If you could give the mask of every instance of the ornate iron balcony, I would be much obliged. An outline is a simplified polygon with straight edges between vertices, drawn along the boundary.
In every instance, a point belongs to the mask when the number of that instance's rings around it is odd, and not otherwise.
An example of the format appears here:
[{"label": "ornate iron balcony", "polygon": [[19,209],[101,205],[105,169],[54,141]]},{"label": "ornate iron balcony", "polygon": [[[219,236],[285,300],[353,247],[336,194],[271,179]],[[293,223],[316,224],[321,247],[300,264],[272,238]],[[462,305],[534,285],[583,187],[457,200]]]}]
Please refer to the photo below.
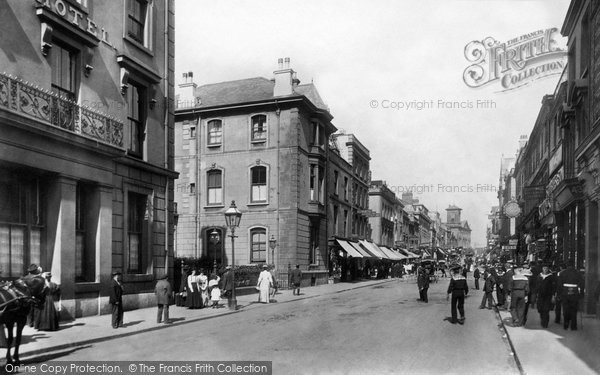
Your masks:
[{"label": "ornate iron balcony", "polygon": [[67,99],[49,91],[33,85],[18,78],[2,73],[0,77],[0,107],[5,109],[37,120],[52,126],[114,146],[123,148],[123,123],[113,117],[105,115],[84,106],[80,106],[75,102]]}]

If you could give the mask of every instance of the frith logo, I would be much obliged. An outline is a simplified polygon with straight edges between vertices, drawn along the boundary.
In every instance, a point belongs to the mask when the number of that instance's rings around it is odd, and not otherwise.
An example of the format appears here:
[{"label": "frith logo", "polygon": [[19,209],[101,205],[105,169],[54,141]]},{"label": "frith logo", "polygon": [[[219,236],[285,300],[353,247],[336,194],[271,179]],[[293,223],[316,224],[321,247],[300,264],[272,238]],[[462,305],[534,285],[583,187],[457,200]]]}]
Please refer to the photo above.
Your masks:
[{"label": "frith logo", "polygon": [[560,36],[556,27],[544,30],[540,30],[512,39],[502,44],[491,36],[480,41],[473,41],[466,45],[464,52],[465,58],[472,64],[467,67],[463,73],[463,79],[467,86],[477,88],[496,83],[500,83],[501,91],[507,91],[521,87],[539,79],[562,73],[566,64],[567,54],[565,50],[559,46],[556,38]]}]

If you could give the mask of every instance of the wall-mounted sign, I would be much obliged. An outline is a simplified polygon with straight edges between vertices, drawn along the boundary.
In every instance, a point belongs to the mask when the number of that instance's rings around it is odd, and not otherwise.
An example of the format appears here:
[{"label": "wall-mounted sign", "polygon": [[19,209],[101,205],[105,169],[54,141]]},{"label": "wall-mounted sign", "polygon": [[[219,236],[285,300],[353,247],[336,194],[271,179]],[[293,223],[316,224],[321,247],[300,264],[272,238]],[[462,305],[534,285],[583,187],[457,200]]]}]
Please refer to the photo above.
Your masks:
[{"label": "wall-mounted sign", "polygon": [[552,197],[552,193],[564,178],[563,177],[563,172],[564,168],[562,166],[558,171],[550,180],[550,181],[546,187],[546,194],[548,197]]},{"label": "wall-mounted sign", "polygon": [[521,213],[521,209],[516,201],[509,201],[503,207],[505,215],[510,218],[514,218],[520,215]]},{"label": "wall-mounted sign", "polygon": [[552,156],[549,161],[549,175],[553,175],[552,174],[562,163],[562,143],[556,150],[554,154]]},{"label": "wall-mounted sign", "polygon": [[103,27],[99,27],[94,21],[76,7],[63,0],[36,0],[36,2],[46,9],[50,10],[64,19],[71,24],[87,33],[108,43],[108,36],[106,31]]}]

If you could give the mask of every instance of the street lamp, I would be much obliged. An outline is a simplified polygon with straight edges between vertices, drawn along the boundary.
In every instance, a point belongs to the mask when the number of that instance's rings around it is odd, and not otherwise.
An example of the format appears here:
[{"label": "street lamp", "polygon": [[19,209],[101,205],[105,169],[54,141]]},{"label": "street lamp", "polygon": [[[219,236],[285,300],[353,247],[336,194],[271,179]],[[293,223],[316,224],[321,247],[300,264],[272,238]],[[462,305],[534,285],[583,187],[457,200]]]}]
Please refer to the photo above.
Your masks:
[{"label": "street lamp", "polygon": [[241,219],[242,213],[237,208],[233,200],[230,206],[224,213],[227,227],[229,228],[231,232],[230,236],[232,245],[232,271],[232,296],[231,303],[229,307],[232,310],[236,310],[237,304],[236,296],[235,277],[235,250],[234,246],[235,230],[239,225]]},{"label": "street lamp", "polygon": [[209,239],[212,244],[215,251],[215,253],[213,265],[213,273],[216,274],[217,262],[217,251],[216,246],[219,242],[220,240],[220,236],[219,232],[215,229],[212,229],[214,230],[210,233],[210,237]]},{"label": "street lamp", "polygon": [[277,244],[277,240],[275,238],[272,234],[269,240],[269,246],[272,251],[271,254],[271,259],[273,263],[274,266],[275,264],[274,253],[274,249],[275,249]]}]

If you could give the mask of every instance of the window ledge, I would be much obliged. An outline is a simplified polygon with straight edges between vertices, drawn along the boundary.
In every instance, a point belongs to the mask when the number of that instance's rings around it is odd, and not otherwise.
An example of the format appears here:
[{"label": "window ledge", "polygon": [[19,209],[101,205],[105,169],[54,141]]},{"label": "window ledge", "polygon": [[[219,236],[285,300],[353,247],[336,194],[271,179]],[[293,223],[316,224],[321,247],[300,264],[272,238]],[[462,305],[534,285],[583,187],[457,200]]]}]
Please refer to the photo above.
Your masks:
[{"label": "window ledge", "polygon": [[269,204],[269,202],[250,202],[252,203],[247,203],[247,206],[265,206]]},{"label": "window ledge", "polygon": [[101,287],[101,283],[95,282],[76,282],[75,285],[75,293],[81,293],[99,291]]},{"label": "window ledge", "polygon": [[152,57],[154,57],[154,54],[152,50],[145,46],[143,44],[132,38],[128,35],[126,35],[122,38],[134,46],[138,49]]},{"label": "window ledge", "polygon": [[216,148],[221,147],[222,144],[220,143],[218,144],[207,144],[206,147],[211,148]]},{"label": "window ledge", "polygon": [[264,144],[266,143],[266,139],[264,140],[252,140],[251,143],[254,144]]},{"label": "window ledge", "polygon": [[222,204],[215,205],[217,204],[213,205],[206,205],[202,207],[205,209],[209,209],[222,208],[226,207]]},{"label": "window ledge", "polygon": [[123,281],[124,283],[129,282],[141,282],[154,281],[155,278],[153,274],[141,274],[123,273]]}]

